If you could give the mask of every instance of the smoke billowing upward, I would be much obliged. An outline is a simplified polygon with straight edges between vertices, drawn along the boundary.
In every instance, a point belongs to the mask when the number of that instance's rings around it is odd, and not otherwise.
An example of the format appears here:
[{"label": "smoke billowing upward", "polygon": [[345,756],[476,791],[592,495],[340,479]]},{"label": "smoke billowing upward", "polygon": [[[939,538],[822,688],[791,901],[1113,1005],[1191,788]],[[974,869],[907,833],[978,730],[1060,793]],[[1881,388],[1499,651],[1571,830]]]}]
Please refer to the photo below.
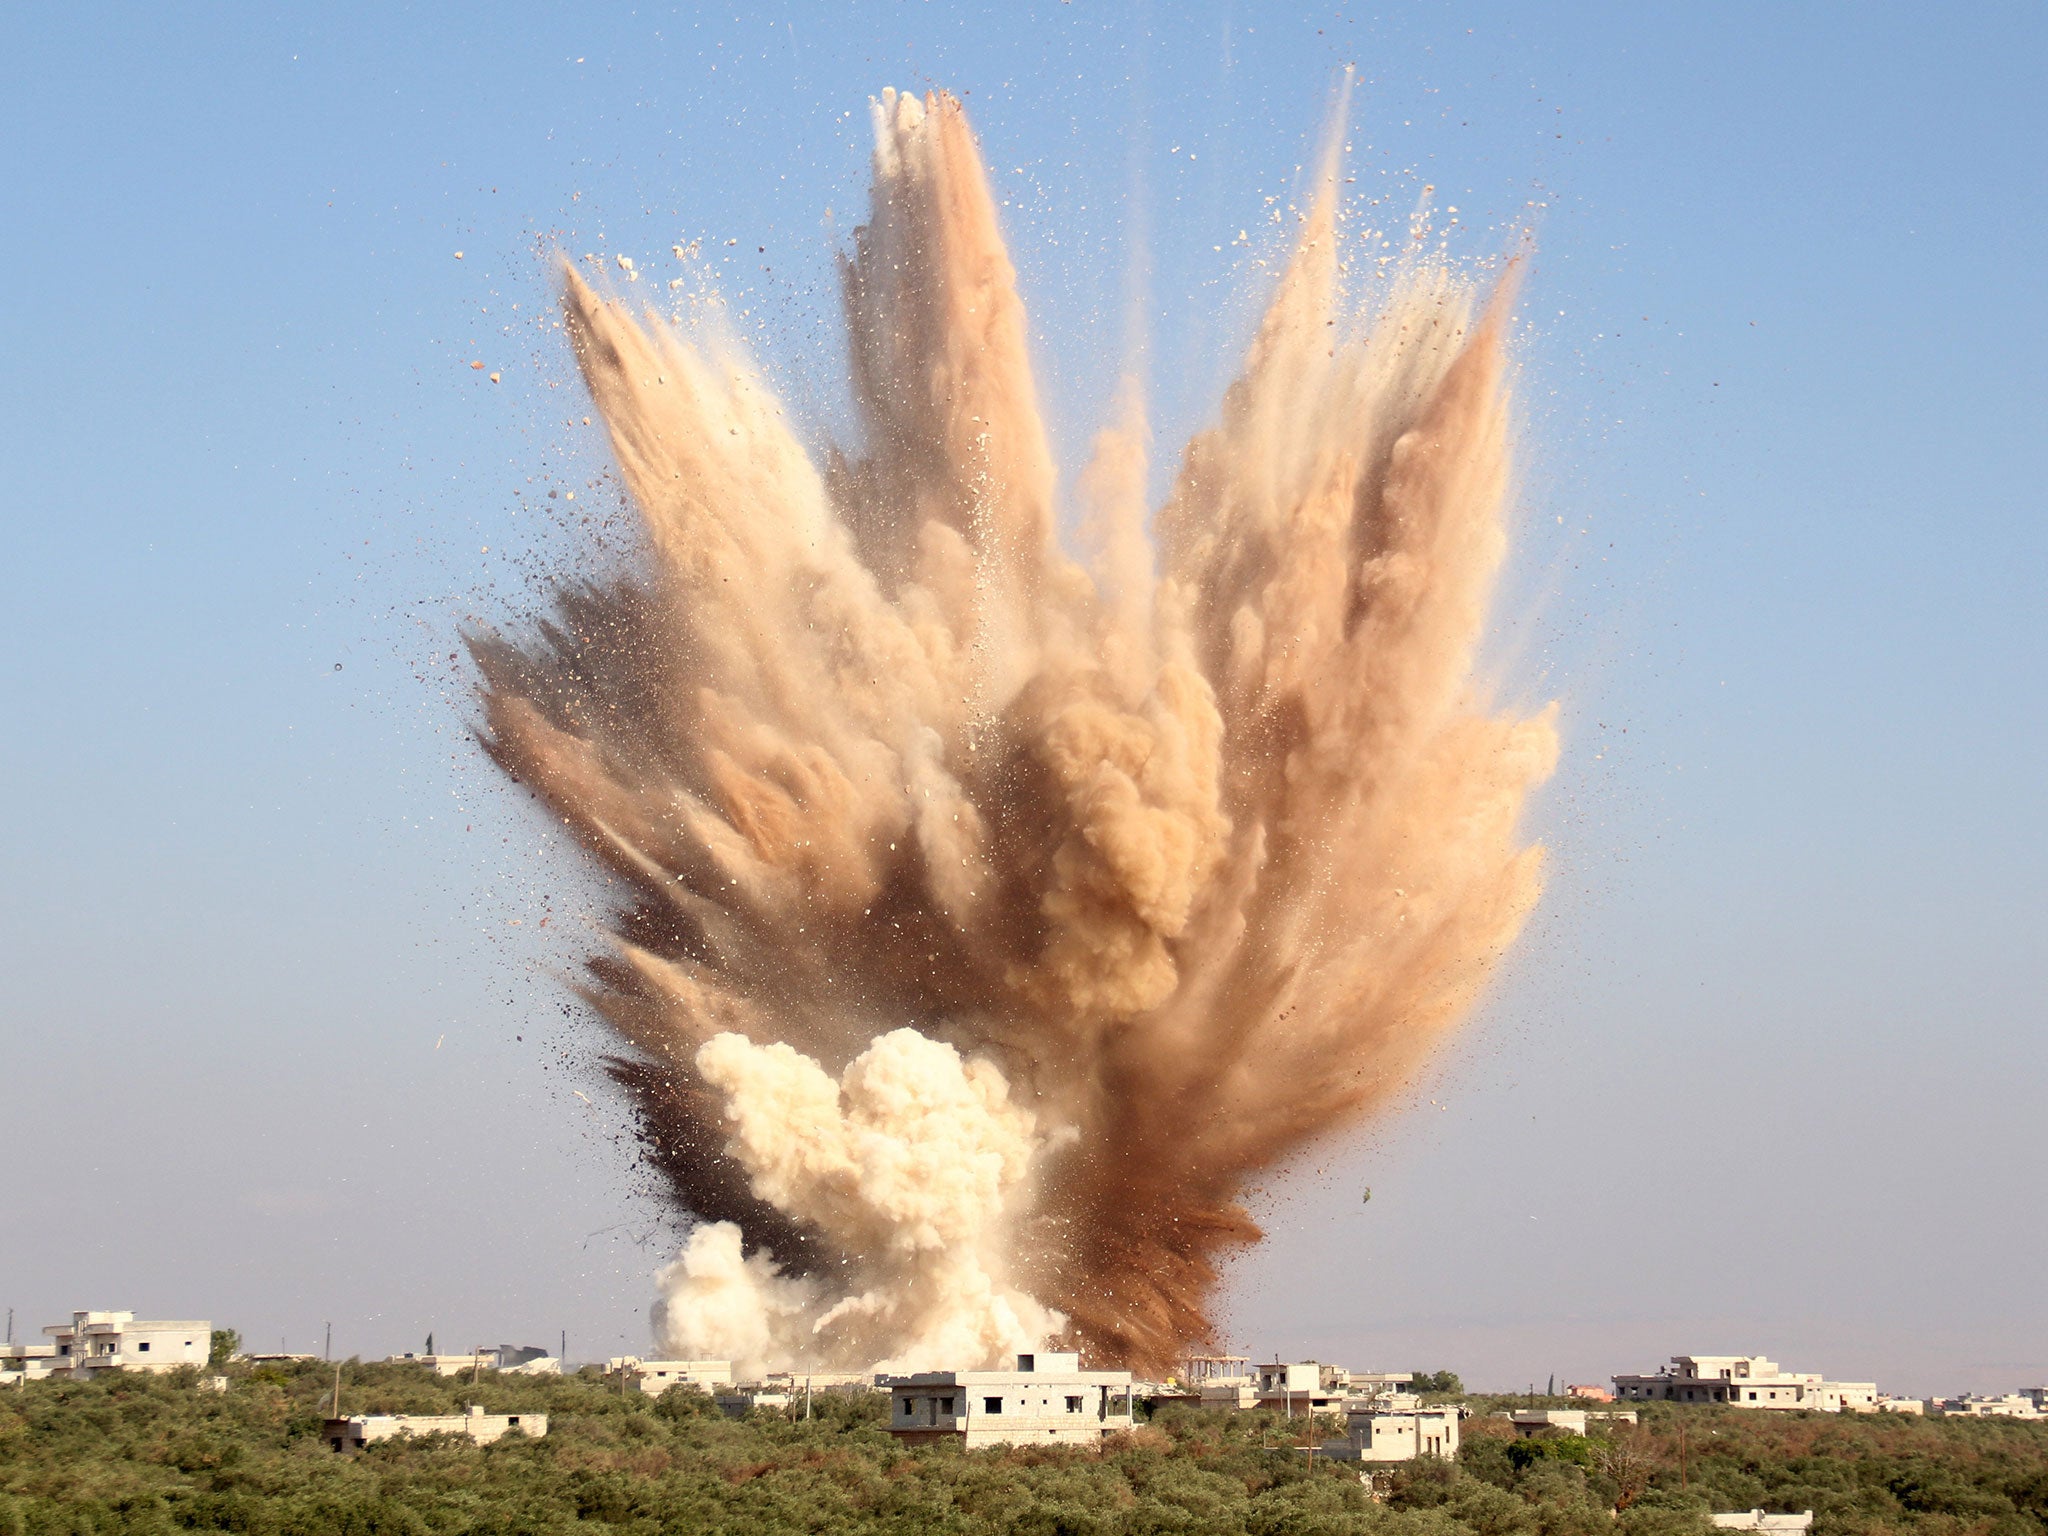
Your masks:
[{"label": "smoke billowing upward", "polygon": [[815,463],[754,366],[731,345],[688,340],[564,275],[567,329],[646,533],[643,570],[629,582],[564,585],[556,614],[525,640],[479,640],[490,750],[629,891],[585,994],[622,1043],[614,1070],[638,1103],[647,1153],[698,1226],[662,1282],[658,1347],[767,1367],[963,1366],[1062,1335],[1101,1359],[1156,1369],[1205,1336],[1217,1258],[1259,1235],[1239,1199],[1249,1179],[1383,1101],[1466,1008],[1538,897],[1540,852],[1516,839],[1523,798],[1555,763],[1553,720],[1500,718],[1475,693],[1471,672],[1504,542],[1508,410],[1500,357],[1504,305],[1424,256],[1350,250],[1338,219],[1334,150],[1240,373],[1152,516],[1140,412],[1098,437],[1065,519],[1027,355],[1025,317],[967,118],[954,98],[887,94],[877,106],[872,211],[841,271],[861,443]]}]

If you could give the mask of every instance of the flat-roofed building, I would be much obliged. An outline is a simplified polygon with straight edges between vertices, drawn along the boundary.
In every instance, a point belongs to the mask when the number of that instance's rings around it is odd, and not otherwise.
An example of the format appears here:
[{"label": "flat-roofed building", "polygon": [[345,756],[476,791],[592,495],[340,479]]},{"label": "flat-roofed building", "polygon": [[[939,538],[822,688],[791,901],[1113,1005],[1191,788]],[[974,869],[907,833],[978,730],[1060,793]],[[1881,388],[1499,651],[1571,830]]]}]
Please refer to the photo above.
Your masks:
[{"label": "flat-roofed building", "polygon": [[1526,1438],[1551,1430],[1583,1436],[1587,1433],[1590,1422],[1616,1422],[1637,1423],[1638,1415],[1633,1409],[1601,1410],[1539,1408],[1511,1410],[1508,1416],[1518,1436]]},{"label": "flat-roofed building", "polygon": [[514,1431],[536,1438],[548,1434],[548,1415],[536,1413],[486,1414],[480,1405],[472,1405],[461,1415],[359,1415],[324,1420],[324,1433],[332,1451],[342,1453],[358,1452],[366,1445],[394,1438],[438,1434],[461,1435],[478,1444],[489,1444]]},{"label": "flat-roofed building", "polygon": [[1176,1373],[1176,1387],[1159,1394],[1163,1399],[1208,1407],[1251,1408],[1257,1405],[1256,1382],[1249,1355],[1191,1355],[1183,1360]]},{"label": "flat-roofed building", "polygon": [[793,1398],[786,1385],[756,1382],[721,1389],[714,1396],[714,1402],[721,1412],[732,1418],[743,1418],[756,1409],[786,1411],[792,1406]]},{"label": "flat-roofed building", "polygon": [[1771,1536],[1802,1536],[1811,1531],[1814,1520],[1813,1510],[1796,1513],[1770,1514],[1759,1508],[1741,1512],[1711,1513],[1710,1518],[1714,1525],[1722,1529],[1767,1533]]},{"label": "flat-roofed building", "polygon": [[1133,1378],[1128,1371],[1083,1371],[1077,1353],[1036,1352],[1017,1355],[1015,1370],[926,1372],[882,1379],[892,1396],[889,1429],[897,1438],[914,1443],[955,1439],[970,1449],[1005,1444],[1100,1444],[1105,1435],[1132,1427]]},{"label": "flat-roofed building", "polygon": [[205,1366],[211,1353],[212,1327],[208,1320],[139,1320],[129,1311],[75,1311],[71,1323],[45,1327],[57,1364],[50,1373],[63,1373],[84,1380],[109,1370],[167,1371],[182,1366]]},{"label": "flat-roofed building", "polygon": [[1320,1452],[1334,1459],[1374,1463],[1402,1462],[1422,1457],[1455,1458],[1459,1447],[1459,1424],[1463,1412],[1457,1404],[1431,1407],[1367,1407],[1354,1409],[1346,1414],[1347,1436],[1343,1441],[1324,1443]]},{"label": "flat-roofed building", "polygon": [[1353,1390],[1352,1372],[1344,1368],[1311,1360],[1303,1362],[1275,1362],[1257,1367],[1254,1384],[1256,1405],[1285,1413],[1341,1412]]},{"label": "flat-roofed building", "polygon": [[610,1358],[607,1363],[607,1375],[625,1375],[644,1394],[659,1395],[677,1387],[689,1387],[712,1393],[734,1386],[733,1364],[728,1360],[648,1360],[627,1356]]},{"label": "flat-roofed building", "polygon": [[1876,1383],[1827,1381],[1820,1373],[1786,1372],[1774,1361],[1764,1356],[1675,1356],[1669,1365],[1649,1375],[1617,1375],[1614,1379],[1616,1398],[1625,1401],[1652,1400],[1699,1404],[1718,1404],[1759,1409],[1873,1412],[1878,1408]]},{"label": "flat-roofed building", "polygon": [[2031,1394],[2014,1393],[1997,1396],[1971,1394],[1939,1400],[1936,1408],[1941,1416],[1989,1417],[2031,1419],[2043,1417],[2042,1411]]},{"label": "flat-roofed building", "polygon": [[540,1346],[519,1346],[501,1344],[489,1353],[494,1368],[506,1374],[535,1375],[561,1375],[562,1362],[559,1357],[551,1354]]},{"label": "flat-roofed building", "polygon": [[0,1346],[0,1385],[13,1385],[22,1381],[44,1379],[50,1376],[69,1372],[68,1360],[58,1356],[55,1344],[38,1345],[8,1341]]},{"label": "flat-roofed building", "polygon": [[387,1357],[387,1363],[416,1365],[426,1368],[443,1377],[453,1377],[465,1374],[474,1375],[484,1369],[496,1369],[496,1354],[492,1351],[480,1348],[467,1353],[403,1353]]},{"label": "flat-roofed building", "polygon": [[1414,1375],[1410,1372],[1373,1372],[1347,1371],[1350,1392],[1355,1396],[1374,1397],[1395,1393],[1407,1393],[1413,1389]]}]

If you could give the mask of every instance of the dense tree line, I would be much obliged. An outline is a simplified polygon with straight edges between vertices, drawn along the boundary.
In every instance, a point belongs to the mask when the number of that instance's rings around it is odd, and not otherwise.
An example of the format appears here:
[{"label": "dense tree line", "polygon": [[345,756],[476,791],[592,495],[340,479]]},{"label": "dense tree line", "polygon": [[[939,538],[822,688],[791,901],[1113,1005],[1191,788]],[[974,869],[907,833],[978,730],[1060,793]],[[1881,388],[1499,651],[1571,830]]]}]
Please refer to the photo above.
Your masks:
[{"label": "dense tree line", "polygon": [[696,1393],[627,1394],[596,1376],[443,1380],[417,1367],[350,1363],[341,1371],[344,1412],[546,1412],[549,1435],[479,1447],[448,1437],[381,1443],[356,1456],[334,1455],[320,1433],[334,1384],[332,1367],[234,1369],[227,1392],[208,1391],[197,1372],[33,1383],[0,1392],[0,1536],[117,1532],[236,1531],[275,1536],[382,1536],[386,1533],[716,1533],[839,1532],[1235,1536],[1703,1536],[1708,1509],[1816,1510],[1816,1536],[2041,1536],[2048,1531],[2048,1426],[2008,1421],[1838,1417],[1650,1405],[1640,1427],[1518,1441],[1503,1420],[1471,1419],[1459,1461],[1408,1463],[1363,1483],[1356,1465],[1306,1455],[1302,1420],[1171,1407],[1102,1450],[902,1448],[883,1430],[884,1400],[819,1395],[810,1422],[767,1413],[730,1421]]}]

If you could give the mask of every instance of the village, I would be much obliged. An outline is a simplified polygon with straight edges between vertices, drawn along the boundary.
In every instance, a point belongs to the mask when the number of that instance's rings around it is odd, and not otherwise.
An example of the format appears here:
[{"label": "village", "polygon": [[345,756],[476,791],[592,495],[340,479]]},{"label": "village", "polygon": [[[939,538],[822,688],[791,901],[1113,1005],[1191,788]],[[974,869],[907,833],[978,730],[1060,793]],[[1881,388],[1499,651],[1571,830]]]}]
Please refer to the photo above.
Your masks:
[{"label": "village", "polygon": [[[1018,1353],[1007,1368],[928,1371],[909,1374],[785,1371],[745,1380],[729,1361],[609,1357],[600,1372],[617,1390],[657,1396],[679,1390],[700,1392],[733,1418],[761,1411],[808,1417],[819,1395],[887,1395],[887,1431],[903,1444],[954,1443],[965,1449],[1026,1445],[1098,1446],[1165,1405],[1271,1413],[1302,1430],[1290,1443],[1310,1455],[1368,1466],[1458,1456],[1461,1426],[1475,1411],[1464,1392],[1411,1372],[1354,1370],[1313,1360],[1255,1363],[1250,1355],[1191,1355],[1165,1380],[1142,1380],[1129,1371],[1086,1368],[1074,1351]],[[1610,1386],[1570,1383],[1543,1405],[1492,1407],[1518,1437],[1585,1434],[1603,1424],[1635,1424],[1639,1405],[1651,1402],[1760,1411],[2048,1419],[2048,1387],[1927,1399],[1884,1394],[1873,1382],[1838,1381],[1817,1372],[1791,1371],[1764,1355],[1678,1355],[1651,1373],[1615,1375]],[[42,1330],[46,1343],[0,1343],[0,1387],[53,1378],[92,1379],[110,1372],[195,1370],[201,1389],[227,1391],[226,1364],[304,1363],[321,1355],[226,1352],[210,1320],[138,1319],[132,1312],[83,1310]],[[513,1433],[537,1438],[549,1432],[545,1414],[487,1414],[477,1405],[458,1415],[346,1414],[339,1371],[324,1434],[332,1451],[345,1454],[396,1437],[452,1433],[483,1445]],[[438,1352],[428,1349],[386,1358],[446,1378],[564,1374],[564,1359],[537,1346],[496,1345],[455,1353]],[[1343,1438],[1319,1439],[1318,1427],[1341,1422]]]}]

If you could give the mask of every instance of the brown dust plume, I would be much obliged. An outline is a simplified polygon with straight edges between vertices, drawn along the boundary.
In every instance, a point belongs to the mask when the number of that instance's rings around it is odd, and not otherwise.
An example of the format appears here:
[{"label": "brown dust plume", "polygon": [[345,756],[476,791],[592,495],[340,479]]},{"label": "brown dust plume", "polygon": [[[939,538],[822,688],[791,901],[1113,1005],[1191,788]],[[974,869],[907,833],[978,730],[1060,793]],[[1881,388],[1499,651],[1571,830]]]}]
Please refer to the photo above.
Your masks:
[{"label": "brown dust plume", "polygon": [[1157,1371],[1206,1336],[1218,1257],[1259,1235],[1239,1199],[1249,1180],[1383,1102],[1466,1009],[1538,898],[1541,850],[1517,841],[1523,800],[1556,761],[1553,717],[1502,718],[1476,693],[1472,668],[1503,550],[1509,414],[1501,353],[1505,303],[1421,254],[1386,262],[1340,230],[1334,151],[1220,418],[1188,445],[1165,505],[1150,513],[1141,415],[1101,434],[1064,510],[1028,359],[1026,319],[973,136],[956,99],[888,94],[877,104],[872,209],[841,269],[861,445],[814,462],[761,377],[735,346],[687,339],[564,274],[566,327],[645,531],[643,568],[628,581],[565,584],[555,614],[524,639],[478,639],[489,750],[629,892],[584,995],[622,1041],[613,1069],[637,1102],[647,1153],[699,1227],[664,1281],[662,1340],[759,1362],[961,1364],[1060,1335],[1102,1360]]}]

